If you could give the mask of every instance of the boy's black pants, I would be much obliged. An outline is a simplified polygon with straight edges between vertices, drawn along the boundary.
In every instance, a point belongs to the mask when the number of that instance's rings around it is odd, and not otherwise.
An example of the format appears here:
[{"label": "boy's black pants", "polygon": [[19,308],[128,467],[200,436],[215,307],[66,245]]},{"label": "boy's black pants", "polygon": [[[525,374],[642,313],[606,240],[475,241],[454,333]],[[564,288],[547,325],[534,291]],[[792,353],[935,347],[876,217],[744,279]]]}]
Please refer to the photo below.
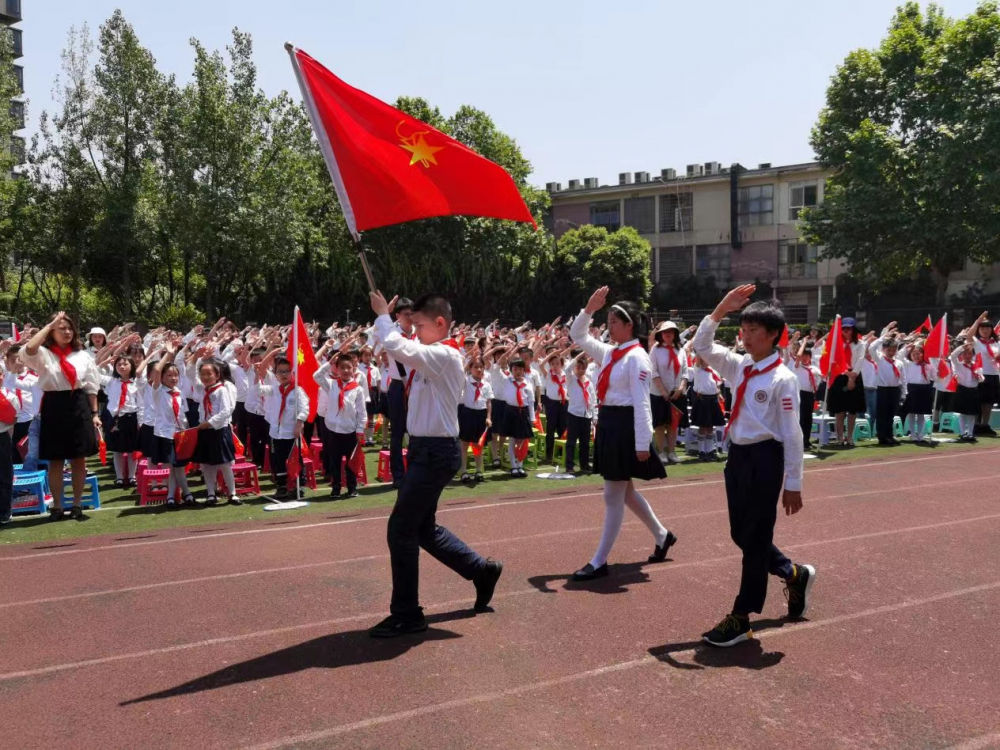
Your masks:
[{"label": "boy's black pants", "polygon": [[329,476],[333,489],[339,491],[341,484],[341,467],[345,457],[347,462],[344,472],[348,492],[354,492],[357,487],[357,477],[355,473],[350,467],[350,458],[355,449],[361,450],[355,433],[337,433],[326,429],[323,438],[327,464],[324,468]]},{"label": "boy's black pants", "polygon": [[[252,461],[259,467],[263,467],[266,447],[269,440],[269,426],[265,417],[248,411],[246,415],[249,441],[246,446]],[[275,460],[272,454],[272,465]],[[287,458],[287,451],[285,457]]]},{"label": "boy's black pants", "polygon": [[566,451],[566,471],[571,472],[574,468],[575,455],[577,440],[580,445],[580,468],[584,471],[590,471],[590,448],[591,422],[589,418],[576,416],[568,413],[568,421]]},{"label": "boy's black pants", "polygon": [[880,440],[892,440],[894,435],[893,428],[893,423],[900,400],[900,386],[879,386],[877,390],[876,411],[876,433]]},{"label": "boy's black pants", "polygon": [[567,419],[568,413],[566,404],[557,399],[553,399],[543,396],[542,400],[546,418],[546,428],[545,461],[550,463],[553,453],[555,439],[561,439],[563,432],[567,430]]},{"label": "boy's black pants", "polygon": [[773,543],[773,533],[784,475],[784,451],[782,443],[773,439],[749,445],[731,444],[724,472],[731,533],[732,539],[743,552],[741,585],[732,609],[735,614],[761,613],[766,596],[768,573],[787,579],[794,573],[792,563]]},{"label": "boy's black pants", "polygon": [[809,446],[812,426],[812,418],[814,403],[814,393],[800,390],[800,426],[802,433],[804,448],[808,450]]}]

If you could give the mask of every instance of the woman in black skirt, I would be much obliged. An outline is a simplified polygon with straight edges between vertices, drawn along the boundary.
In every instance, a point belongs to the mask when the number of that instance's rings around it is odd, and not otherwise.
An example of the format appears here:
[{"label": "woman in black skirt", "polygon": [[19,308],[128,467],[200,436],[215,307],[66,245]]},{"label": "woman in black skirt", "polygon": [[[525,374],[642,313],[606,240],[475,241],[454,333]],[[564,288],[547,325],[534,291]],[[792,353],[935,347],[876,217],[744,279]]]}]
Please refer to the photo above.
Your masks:
[{"label": "woman in black skirt", "polygon": [[[854,447],[853,434],[857,415],[865,413],[867,408],[864,392],[864,384],[860,369],[865,354],[865,343],[861,341],[853,318],[843,318],[841,322],[842,333],[840,337],[840,345],[845,347],[848,361],[848,371],[839,375],[830,383],[827,397],[827,412],[836,416],[835,424],[837,441],[843,445]],[[831,341],[832,333],[827,335],[823,345],[824,351]]]},{"label": "woman in black skirt", "polygon": [[608,575],[607,559],[621,526],[626,506],[641,519],[654,537],[655,548],[648,562],[662,561],[677,538],[662,525],[646,500],[635,488],[634,479],[653,479],[666,477],[666,473],[652,445],[653,431],[649,397],[652,374],[650,359],[642,344],[648,337],[650,319],[632,302],[618,302],[610,307],[607,323],[611,344],[605,344],[592,337],[589,332],[592,316],[605,305],[609,289],[605,286],[595,292],[573,323],[570,332],[573,341],[602,366],[596,382],[599,407],[595,446],[594,468],[604,479],[605,518],[601,539],[591,561],[573,574],[572,581],[586,581]]},{"label": "woman in black skirt", "polygon": [[34,335],[20,354],[21,360],[39,374],[38,386],[43,392],[40,415],[39,459],[48,461],[48,479],[53,501],[50,513],[50,520],[60,520],[63,516],[63,469],[66,459],[71,463],[73,495],[72,518],[83,519],[81,503],[87,471],[86,458],[98,452],[98,431],[101,427],[97,401],[100,379],[94,360],[83,348],[76,324],[61,310],[40,330]]}]

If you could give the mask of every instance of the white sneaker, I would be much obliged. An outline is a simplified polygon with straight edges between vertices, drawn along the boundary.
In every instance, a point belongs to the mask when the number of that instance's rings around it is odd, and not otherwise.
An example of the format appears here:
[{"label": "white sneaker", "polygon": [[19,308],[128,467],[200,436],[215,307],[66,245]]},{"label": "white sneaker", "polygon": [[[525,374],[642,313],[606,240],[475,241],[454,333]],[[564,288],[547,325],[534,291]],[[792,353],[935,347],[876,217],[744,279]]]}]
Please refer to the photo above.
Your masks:
[{"label": "white sneaker", "polygon": [[667,453],[665,452],[661,452],[657,455],[661,463],[668,463],[669,461],[669,457]]},{"label": "white sneaker", "polygon": [[677,455],[673,451],[666,456],[667,463],[672,464],[677,464],[681,462]]}]

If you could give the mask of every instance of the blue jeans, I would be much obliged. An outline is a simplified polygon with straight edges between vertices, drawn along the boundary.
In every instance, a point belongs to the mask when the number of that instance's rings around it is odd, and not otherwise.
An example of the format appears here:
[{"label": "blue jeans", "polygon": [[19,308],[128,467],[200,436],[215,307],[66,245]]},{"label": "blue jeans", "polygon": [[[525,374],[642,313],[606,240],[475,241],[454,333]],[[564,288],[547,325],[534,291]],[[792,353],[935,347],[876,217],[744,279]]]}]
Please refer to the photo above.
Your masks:
[{"label": "blue jeans", "polygon": [[28,436],[28,445],[26,454],[23,461],[23,469],[27,471],[33,471],[37,469],[40,432],[40,415],[36,415],[32,420],[29,427]]},{"label": "blue jeans", "polygon": [[441,492],[458,470],[461,464],[458,440],[453,438],[411,437],[408,450],[408,465],[395,505],[388,521],[387,538],[390,554],[393,586],[390,613],[406,617],[419,617],[422,613],[418,596],[420,547],[467,580],[471,580],[484,569],[486,561],[449,530],[436,523],[435,515]]}]

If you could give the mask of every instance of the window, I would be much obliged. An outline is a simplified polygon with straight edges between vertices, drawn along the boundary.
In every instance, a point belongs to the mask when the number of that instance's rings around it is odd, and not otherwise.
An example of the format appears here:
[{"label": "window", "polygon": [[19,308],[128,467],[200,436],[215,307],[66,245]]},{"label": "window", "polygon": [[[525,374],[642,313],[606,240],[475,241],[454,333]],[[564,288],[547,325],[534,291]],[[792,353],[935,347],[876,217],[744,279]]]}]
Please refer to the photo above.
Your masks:
[{"label": "window", "polygon": [[794,221],[798,219],[801,209],[805,207],[815,207],[818,202],[818,185],[814,183],[798,183],[790,186],[789,215],[789,220]]},{"label": "window", "polygon": [[23,32],[19,29],[10,29],[12,35],[13,49],[13,54],[16,59],[23,55]]},{"label": "window", "polygon": [[686,279],[692,275],[692,249],[688,247],[659,248],[659,273],[658,282],[664,282],[679,278]]},{"label": "window", "polygon": [[20,95],[24,93],[23,76],[23,67],[15,64],[14,69],[15,77],[17,88],[17,95]]},{"label": "window", "polygon": [[818,258],[818,247],[796,241],[782,241],[779,245],[779,279],[791,279],[800,278],[813,279],[817,278]]},{"label": "window", "polygon": [[740,188],[738,205],[739,221],[740,227],[768,225],[773,223],[773,184]]},{"label": "window", "polygon": [[731,263],[730,246],[726,245],[718,245],[698,247],[696,253],[695,268],[698,276],[707,277],[714,277],[717,286],[728,285],[730,280]]},{"label": "window", "polygon": [[692,192],[660,195],[660,232],[689,232],[692,228]]},{"label": "window", "polygon": [[646,197],[630,198],[625,200],[625,224],[634,228],[641,234],[650,234],[655,232],[655,207],[654,196]]},{"label": "window", "polygon": [[607,202],[593,203],[590,206],[590,221],[592,225],[603,226],[610,231],[615,231],[619,229],[621,224],[620,219],[619,201],[605,201]]}]

